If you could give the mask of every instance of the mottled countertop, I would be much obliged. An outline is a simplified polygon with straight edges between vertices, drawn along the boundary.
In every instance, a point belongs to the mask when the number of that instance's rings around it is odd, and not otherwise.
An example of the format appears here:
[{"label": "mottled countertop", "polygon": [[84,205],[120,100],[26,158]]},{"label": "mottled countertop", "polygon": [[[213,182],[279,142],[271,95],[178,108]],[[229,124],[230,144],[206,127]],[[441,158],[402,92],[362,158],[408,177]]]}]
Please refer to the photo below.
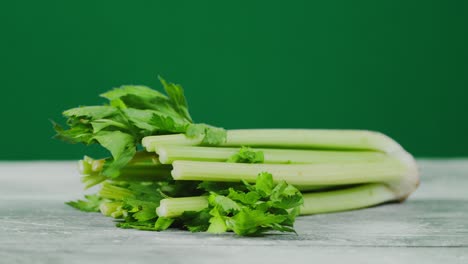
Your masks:
[{"label": "mottled countertop", "polygon": [[181,231],[151,232],[116,228],[112,220],[97,213],[82,213],[65,205],[64,201],[81,198],[83,193],[77,172],[75,162],[0,162],[0,263],[48,263],[191,263],[331,263],[468,263],[468,159],[452,159],[448,160],[418,160],[422,172],[420,188],[403,204],[390,204],[356,211],[301,217],[296,222],[297,234],[282,234],[251,238],[242,238],[231,234],[214,235]]}]

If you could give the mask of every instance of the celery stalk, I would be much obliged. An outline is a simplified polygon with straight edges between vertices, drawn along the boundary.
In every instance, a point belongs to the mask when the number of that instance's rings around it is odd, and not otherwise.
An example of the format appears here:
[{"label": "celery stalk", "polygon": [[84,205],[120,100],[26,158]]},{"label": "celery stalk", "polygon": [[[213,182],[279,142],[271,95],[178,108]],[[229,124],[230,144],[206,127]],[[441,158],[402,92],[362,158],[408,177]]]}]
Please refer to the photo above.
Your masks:
[{"label": "celery stalk", "polygon": [[[385,184],[377,183],[365,184],[340,190],[311,193],[303,193],[304,203],[301,208],[300,215],[306,215],[336,212],[356,209],[368,207],[395,200],[397,195]],[[208,201],[205,196],[198,197],[168,198],[162,200],[157,210],[158,217],[176,217],[182,215],[184,211],[198,211],[202,210],[208,206]]]},{"label": "celery stalk", "polygon": [[336,163],[312,164],[254,164],[211,162],[183,161],[173,161],[172,177],[176,180],[224,181],[225,182],[237,182],[244,179],[248,182],[254,182],[258,174],[262,172],[268,172],[274,175],[274,180],[279,181],[283,180],[289,183],[297,186],[324,185],[343,185],[376,182],[394,181],[403,178],[410,172],[404,164],[394,159],[389,159],[379,162]]},{"label": "celery stalk", "polygon": [[160,201],[160,206],[156,210],[157,215],[161,217],[174,217],[182,215],[186,211],[198,211],[202,210],[208,206],[208,201],[206,196],[197,196],[193,197],[171,198],[167,198]]},{"label": "celery stalk", "polygon": [[[383,134],[376,132],[364,130],[337,130],[315,129],[244,129],[240,130],[228,130],[226,141],[222,146],[239,146],[262,147],[285,148],[318,149],[325,149],[366,150],[371,150],[389,153],[402,150],[401,146],[392,139]],[[142,145],[149,151],[155,151],[159,146],[170,145],[182,145],[191,146],[200,145],[202,141],[202,137],[189,138],[182,134],[175,135],[149,136],[142,139]]]},{"label": "celery stalk", "polygon": [[395,192],[386,185],[381,183],[375,183],[371,184],[366,184],[340,190],[320,192],[310,193],[303,193],[304,203],[301,209],[301,215],[305,215],[334,212],[350,210],[368,207],[395,200],[396,196]]},{"label": "celery stalk", "polygon": [[[318,163],[341,162],[346,163],[350,162],[383,161],[389,158],[384,153],[372,151],[342,151],[320,150],[276,149],[255,148],[255,151],[262,151],[264,155],[264,163],[281,163],[286,164],[301,163],[305,164],[310,163]],[[208,147],[168,145],[164,145],[157,148],[157,153],[162,164],[171,164],[177,160],[208,161],[216,161],[221,162],[225,161],[238,152],[240,148],[216,147]]]}]

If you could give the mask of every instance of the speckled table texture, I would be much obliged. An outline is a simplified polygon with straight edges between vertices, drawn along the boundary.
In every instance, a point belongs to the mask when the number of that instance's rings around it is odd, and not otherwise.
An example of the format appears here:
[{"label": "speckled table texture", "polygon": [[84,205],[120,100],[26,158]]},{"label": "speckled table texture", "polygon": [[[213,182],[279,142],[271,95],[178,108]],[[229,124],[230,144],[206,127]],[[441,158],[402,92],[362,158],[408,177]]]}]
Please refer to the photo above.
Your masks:
[{"label": "speckled table texture", "polygon": [[406,202],[379,206],[356,211],[301,217],[296,222],[297,234],[278,234],[252,238],[241,238],[232,234],[214,235],[181,231],[151,232],[116,228],[112,219],[104,217],[97,213],[82,213],[65,205],[64,201],[80,198],[83,194],[75,162],[0,162],[0,264],[22,263],[192,263],[365,263],[468,263],[468,159],[432,160],[417,160],[422,173],[420,187]]}]

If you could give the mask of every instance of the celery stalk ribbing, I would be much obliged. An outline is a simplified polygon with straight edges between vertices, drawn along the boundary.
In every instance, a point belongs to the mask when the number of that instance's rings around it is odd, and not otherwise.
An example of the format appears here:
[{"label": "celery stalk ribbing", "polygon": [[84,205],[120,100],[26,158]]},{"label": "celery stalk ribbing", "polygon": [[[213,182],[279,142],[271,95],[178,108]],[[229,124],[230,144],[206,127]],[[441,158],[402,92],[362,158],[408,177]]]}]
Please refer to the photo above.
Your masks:
[{"label": "celery stalk ribbing", "polygon": [[[281,163],[285,164],[292,163],[317,163],[340,162],[346,163],[351,162],[378,161],[383,161],[389,157],[383,153],[372,151],[342,151],[320,150],[303,150],[277,149],[255,148],[255,151],[261,151],[264,155],[264,163]],[[201,147],[186,146],[170,145],[165,145],[157,148],[160,162],[164,164],[172,164],[173,161],[178,160],[207,161],[216,161],[220,162],[225,161],[238,152],[238,148]]]},{"label": "celery stalk ribbing", "polygon": [[342,190],[308,193],[303,193],[304,203],[301,209],[301,215],[305,215],[343,211],[357,209],[371,206],[391,201],[396,199],[396,195],[389,187],[384,184],[378,183],[366,184],[360,186],[343,189]]},{"label": "celery stalk ribbing", "polygon": [[252,164],[209,162],[185,161],[174,161],[173,166],[172,175],[175,180],[192,180],[233,182],[244,180],[250,182],[254,182],[258,174],[262,172],[268,172],[274,175],[274,180],[277,181],[283,180],[289,183],[297,186],[320,185],[342,185],[375,182],[395,181],[405,177],[408,172],[406,167],[397,160],[389,160],[382,162],[348,163],[339,164],[335,163],[319,164]]},{"label": "celery stalk ribbing", "polygon": [[[241,130],[228,130],[226,141],[222,146],[241,146],[260,147],[283,148],[317,149],[371,150],[385,152],[389,153],[402,150],[401,146],[390,138],[380,133],[363,130],[337,130],[315,129],[245,129]],[[143,138],[142,145],[149,151],[153,151],[157,150],[158,146],[171,145],[180,145],[193,146],[202,144],[202,138],[189,138],[182,134],[175,134],[177,135],[151,136]]]}]

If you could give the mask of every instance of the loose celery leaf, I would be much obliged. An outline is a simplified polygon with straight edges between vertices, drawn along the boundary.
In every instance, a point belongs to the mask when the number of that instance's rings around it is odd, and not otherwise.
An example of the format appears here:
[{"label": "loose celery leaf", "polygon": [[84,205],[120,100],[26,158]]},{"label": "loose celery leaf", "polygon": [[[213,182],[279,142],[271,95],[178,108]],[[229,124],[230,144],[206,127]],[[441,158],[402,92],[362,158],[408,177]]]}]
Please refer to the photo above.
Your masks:
[{"label": "loose celery leaf", "polygon": [[149,132],[144,134],[150,134],[154,132],[157,128],[153,126],[149,123],[154,113],[154,110],[144,110],[132,108],[128,108],[121,110],[124,114],[132,124],[143,131],[147,132]]},{"label": "loose celery leaf", "polygon": [[272,175],[268,173],[264,172],[263,172],[258,175],[257,180],[255,186],[256,191],[263,197],[267,197],[271,195],[274,186],[273,179]]},{"label": "loose celery leaf", "polygon": [[226,130],[221,128],[215,127],[205,124],[191,124],[187,127],[186,136],[190,138],[202,138],[202,145],[218,145],[222,144],[226,142],[227,135]]},{"label": "loose celery leaf", "polygon": [[255,151],[252,149],[248,147],[241,147],[238,152],[230,157],[227,161],[227,162],[234,163],[263,163],[264,161],[264,153],[261,151]]},{"label": "loose celery leaf", "polygon": [[221,211],[220,207],[215,206],[215,207],[210,210],[210,213],[211,217],[209,220],[210,225],[209,226],[207,230],[207,232],[216,234],[223,233],[227,231],[226,220],[225,212]]},{"label": "loose celery leaf", "polygon": [[235,201],[239,202],[245,205],[253,205],[257,203],[260,199],[261,197],[256,191],[252,191],[248,192],[237,191],[233,188],[229,188],[229,193],[228,197]]},{"label": "loose celery leaf", "polygon": [[135,126],[145,131],[145,135],[150,135],[157,132],[160,133],[164,131],[168,133],[181,133],[185,132],[187,127],[190,123],[186,121],[179,118],[174,118],[158,111],[152,110],[145,110],[130,108],[128,108],[123,110],[124,113]]},{"label": "loose celery leaf", "polygon": [[156,209],[159,205],[159,202],[147,201],[140,200],[132,198],[125,198],[124,200],[124,204],[122,208],[127,210],[135,220],[140,221],[147,221],[153,219],[157,217],[156,210]]},{"label": "loose celery leaf", "polygon": [[171,133],[182,133],[186,131],[188,126],[189,126],[189,123],[179,121],[168,116],[153,114],[150,120],[149,121],[150,124],[155,127],[162,131],[167,131]]},{"label": "loose celery leaf", "polygon": [[303,199],[302,195],[299,190],[283,181],[280,181],[275,187],[272,191],[271,196],[271,201],[273,202],[272,206],[277,208],[281,208],[285,209],[297,207],[303,203]]},{"label": "loose celery leaf", "polygon": [[127,125],[111,119],[98,119],[89,123],[91,124],[91,125],[93,129],[93,133],[97,133],[104,129],[108,128],[113,127],[116,129],[127,130]]},{"label": "loose celery leaf", "polygon": [[94,137],[102,146],[109,150],[112,155],[114,159],[118,159],[122,155],[124,151],[135,146],[134,138],[129,134],[118,131],[102,131],[97,133]]},{"label": "loose celery leaf", "polygon": [[54,137],[63,141],[74,144],[79,143],[89,144],[93,141],[93,136],[92,129],[88,126],[84,124],[77,124],[72,127],[68,129],[65,129],[61,126],[53,121],[52,120],[54,130],[55,130],[57,134]]},{"label": "loose celery leaf", "polygon": [[205,209],[198,212],[187,211],[183,213],[180,219],[183,224],[183,226],[192,232],[203,232],[207,230],[210,224],[209,221],[212,216],[210,213],[210,208]]},{"label": "loose celery leaf", "polygon": [[159,227],[155,227],[155,221],[150,221],[140,222],[136,221],[138,222],[121,222],[116,224],[117,227],[125,229],[133,229],[149,231],[160,231]]},{"label": "loose celery leaf", "polygon": [[103,147],[109,150],[113,158],[112,162],[106,162],[102,174],[109,177],[114,178],[119,175],[119,170],[122,168],[132,159],[136,152],[136,145],[134,141],[134,137],[132,135],[118,131],[101,131],[94,136],[94,137]]},{"label": "loose celery leaf", "polygon": [[66,203],[66,204],[71,206],[79,210],[86,212],[99,212],[99,206],[102,200],[102,198],[95,194],[96,195],[85,195],[85,200],[70,201]]},{"label": "loose celery leaf", "polygon": [[159,97],[160,98],[166,98],[166,96],[159,92],[146,86],[136,85],[124,85],[122,86],[114,89],[100,95],[100,96],[105,98],[111,101],[122,98],[123,97],[129,95],[137,95],[141,98],[146,99],[150,99]]},{"label": "loose celery leaf", "polygon": [[267,228],[272,226],[273,224],[281,226],[281,223],[287,219],[287,215],[276,215],[264,212],[264,211],[249,208],[245,206],[240,212],[229,219],[228,223],[228,227],[232,229],[236,234],[241,235],[256,235],[269,229]]},{"label": "loose celery leaf", "polygon": [[275,230],[282,232],[291,232],[296,233],[296,231],[291,226],[283,225],[285,224],[271,223],[273,224],[265,225]]},{"label": "loose celery leaf", "polygon": [[161,93],[146,86],[125,85],[100,95],[103,97],[108,99],[114,107],[124,110],[130,108],[141,110],[153,110],[159,115],[165,115],[177,119],[185,120],[184,116],[180,115],[171,103],[171,99]]},{"label": "loose celery leaf", "polygon": [[63,115],[70,118],[73,117],[86,117],[92,120],[100,119],[114,115],[118,113],[118,111],[116,108],[109,106],[83,106],[81,107],[73,108],[65,111],[64,110]]},{"label": "loose celery leaf", "polygon": [[154,226],[155,231],[162,231],[167,229],[171,226],[175,219],[171,218],[159,217],[155,223]]},{"label": "loose celery leaf", "polygon": [[187,103],[182,86],[181,85],[167,82],[160,76],[158,76],[159,79],[169,97],[172,104],[174,108],[178,113],[189,121],[190,121],[191,123],[192,119],[188,111],[188,107]]},{"label": "loose celery leaf", "polygon": [[225,143],[227,138],[227,133],[225,129],[211,126],[205,130],[205,135],[203,139],[202,144],[211,145],[219,145]]},{"label": "loose celery leaf", "polygon": [[221,195],[215,194],[217,193],[212,192],[209,197],[208,199],[209,203],[219,210],[226,213],[232,212],[240,210],[240,206],[234,201],[228,197]]}]

